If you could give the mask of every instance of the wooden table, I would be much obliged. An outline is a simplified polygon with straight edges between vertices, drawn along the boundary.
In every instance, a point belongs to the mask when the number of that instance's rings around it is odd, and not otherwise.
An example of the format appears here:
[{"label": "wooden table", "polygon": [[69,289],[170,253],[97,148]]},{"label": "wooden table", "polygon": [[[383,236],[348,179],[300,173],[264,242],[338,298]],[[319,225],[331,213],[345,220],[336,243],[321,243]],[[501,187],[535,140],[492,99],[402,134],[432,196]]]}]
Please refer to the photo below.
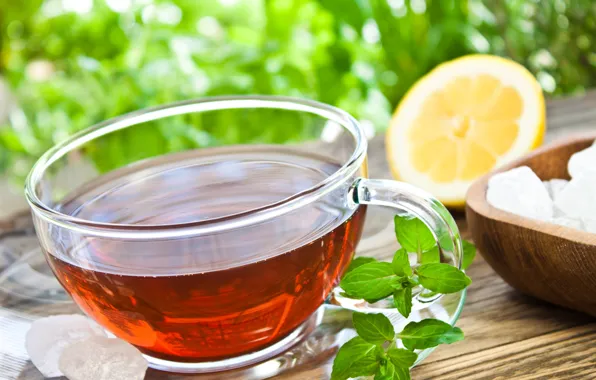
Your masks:
[{"label": "wooden table", "polygon": [[[503,282],[479,255],[467,272],[473,280],[463,313],[457,325],[465,331],[466,338],[463,342],[439,348],[412,372],[413,379],[579,379],[596,379],[596,319],[585,315],[556,307],[520,294]],[[580,133],[586,130],[596,130],[596,91],[582,97],[548,101],[548,125],[547,142],[572,133]],[[390,178],[384,155],[383,139],[379,136],[371,141],[369,152],[371,178]],[[286,379],[325,379],[330,370],[330,361],[279,377]],[[41,375],[29,364],[17,378],[22,379],[39,379]],[[27,224],[27,217],[13,219],[0,225],[0,229],[5,231],[19,224]],[[469,238],[463,212],[454,212],[464,237]],[[391,253],[376,248],[372,254],[388,258]],[[360,250],[359,255],[368,255]]]}]

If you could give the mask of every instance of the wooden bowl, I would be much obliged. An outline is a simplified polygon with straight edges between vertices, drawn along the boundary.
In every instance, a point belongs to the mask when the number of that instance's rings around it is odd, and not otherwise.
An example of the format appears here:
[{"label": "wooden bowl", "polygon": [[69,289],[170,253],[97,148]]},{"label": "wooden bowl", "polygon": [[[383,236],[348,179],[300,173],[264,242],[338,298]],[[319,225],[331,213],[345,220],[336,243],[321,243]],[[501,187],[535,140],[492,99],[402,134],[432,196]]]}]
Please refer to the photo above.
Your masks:
[{"label": "wooden bowl", "polygon": [[468,225],[479,251],[489,264],[508,284],[524,293],[558,305],[585,312],[596,317],[596,235],[578,230],[520,216],[492,207],[486,200],[487,182],[492,175],[524,165],[528,166],[543,180],[557,178],[570,179],[567,170],[567,163],[571,155],[590,146],[596,137],[596,133],[572,138],[545,146],[479,179],[472,185],[467,194],[466,214]]}]

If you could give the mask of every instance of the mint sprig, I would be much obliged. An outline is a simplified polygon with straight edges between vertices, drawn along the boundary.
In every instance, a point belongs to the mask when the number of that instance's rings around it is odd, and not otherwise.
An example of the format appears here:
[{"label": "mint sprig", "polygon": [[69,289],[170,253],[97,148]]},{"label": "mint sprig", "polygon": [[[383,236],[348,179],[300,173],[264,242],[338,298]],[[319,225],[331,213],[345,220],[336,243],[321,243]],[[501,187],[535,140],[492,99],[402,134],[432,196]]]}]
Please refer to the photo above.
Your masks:
[{"label": "mint sprig", "polygon": [[[340,348],[333,364],[331,380],[344,380],[352,377],[363,376],[375,376],[375,379],[389,380],[402,379],[410,379],[409,368],[413,366],[418,358],[418,354],[413,350],[434,347],[440,344],[449,344],[462,340],[464,336],[462,331],[458,328],[436,319],[426,319],[419,322],[411,322],[400,332],[396,334],[390,321],[384,314],[369,314],[354,312],[353,317],[353,325],[359,335],[349,341]],[[395,347],[397,338],[401,340],[405,348]],[[385,348],[390,341],[389,347]]]},{"label": "mint sprig", "polygon": [[457,268],[445,263],[437,263],[423,264],[414,269],[405,270],[403,266],[403,260],[404,251],[400,249],[396,252],[392,263],[373,261],[360,266],[347,273],[340,283],[340,287],[344,290],[347,296],[351,298],[363,299],[372,303],[390,296],[398,289],[410,288],[418,284],[431,291],[444,294],[453,293],[463,290],[471,283],[471,279]]},{"label": "mint sprig", "polygon": [[347,273],[340,283],[341,287],[350,298],[360,298],[370,302],[375,302],[391,295],[394,289],[399,283],[400,278],[396,276],[390,263],[374,261],[360,266],[353,270]]},{"label": "mint sprig", "polygon": [[393,340],[395,336],[395,332],[392,323],[382,314],[373,314],[357,313],[357,312],[353,314],[353,324],[359,336],[368,342],[379,345],[384,343],[384,342]]},{"label": "mint sprig", "polygon": [[402,248],[406,249],[409,252],[419,252],[426,251],[432,248],[436,245],[436,241],[432,233],[424,223],[419,219],[409,215],[407,216],[395,216],[394,219],[395,231],[397,239]]},{"label": "mint sprig", "polygon": [[412,307],[412,286],[407,286],[402,288],[394,290],[393,296],[394,304],[399,313],[406,318],[410,315]]},{"label": "mint sprig", "polygon": [[[445,294],[458,292],[468,287],[472,280],[462,271],[451,265],[441,262],[441,250],[432,233],[421,220],[410,216],[398,216],[394,217],[396,237],[402,247],[395,252],[391,263],[380,262],[370,257],[360,257],[353,260],[340,283],[346,297],[366,300],[371,303],[392,296],[395,308],[403,317],[410,317],[413,305],[413,289],[421,285],[424,294]],[[418,354],[414,351],[434,347],[441,344],[449,344],[462,340],[464,336],[462,330],[440,320],[428,319],[408,323],[401,332],[396,333],[390,320],[383,314],[371,314],[354,312],[353,317],[353,325],[358,335],[340,348],[333,364],[332,380],[344,380],[352,377],[365,376],[374,376],[374,380],[410,380],[409,370],[418,359]],[[463,241],[463,249],[462,268],[466,268],[472,263],[477,250],[471,243]],[[417,257],[417,267],[410,266],[410,257]],[[449,236],[440,236],[442,241]]]},{"label": "mint sprig", "polygon": [[416,274],[421,285],[425,288],[432,291],[445,294],[454,293],[464,289],[471,283],[471,279],[458,269],[457,268],[447,264],[435,263],[423,264],[416,269]]},{"label": "mint sprig", "polygon": [[424,349],[438,346],[440,344],[450,344],[464,339],[464,335],[462,330],[442,321],[434,319],[426,319],[419,322],[410,322],[397,337],[401,339],[404,346],[410,350],[420,349]]},{"label": "mint sprig", "polygon": [[374,375],[378,370],[381,364],[384,354],[383,350],[380,346],[370,343],[359,337],[354,337],[340,348],[334,361],[331,379],[336,380],[343,380],[352,377]]},{"label": "mint sprig", "polygon": [[358,257],[353,259],[350,263],[346,272],[346,274],[351,271],[367,263],[376,261],[377,260],[371,257]]},{"label": "mint sprig", "polygon": [[375,375],[374,380],[409,380],[411,379],[410,375],[409,368],[403,368],[397,367],[390,361],[386,361],[380,365],[378,372]]},{"label": "mint sprig", "polygon": [[435,245],[435,246],[428,250],[424,251],[421,252],[420,257],[420,263],[422,264],[433,263],[440,263],[440,251],[438,245]]},{"label": "mint sprig", "polygon": [[387,355],[390,361],[398,368],[409,368],[414,365],[418,357],[416,353],[413,352],[406,349],[394,348],[390,348],[392,349],[387,350]]},{"label": "mint sprig", "polygon": [[395,252],[392,263],[393,272],[398,276],[412,276],[413,273],[411,268],[407,251],[403,248],[402,248]]},{"label": "mint sprig", "polygon": [[471,243],[465,240],[462,241],[463,249],[462,269],[467,269],[472,263],[476,255],[476,247]]}]

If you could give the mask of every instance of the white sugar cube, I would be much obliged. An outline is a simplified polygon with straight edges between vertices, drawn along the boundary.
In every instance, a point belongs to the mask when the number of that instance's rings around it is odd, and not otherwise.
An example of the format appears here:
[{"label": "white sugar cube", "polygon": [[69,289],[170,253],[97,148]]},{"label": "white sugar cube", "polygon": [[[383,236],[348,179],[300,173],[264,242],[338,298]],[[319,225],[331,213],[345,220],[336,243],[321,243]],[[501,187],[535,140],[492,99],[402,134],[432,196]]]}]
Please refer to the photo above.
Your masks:
[{"label": "white sugar cube", "polygon": [[591,173],[592,176],[596,176],[596,146],[591,146],[591,147],[573,154],[568,162],[568,171],[569,175],[573,178],[577,177],[578,175]]},{"label": "white sugar cube", "polygon": [[59,360],[59,368],[69,380],[140,380],[144,379],[148,364],[140,352],[133,346],[122,340],[96,336],[80,341],[69,346],[64,350]]},{"label": "white sugar cube", "polygon": [[588,174],[575,176],[561,192],[558,196],[555,202],[555,207],[563,213],[567,217],[583,219],[592,219],[596,214],[596,176]]},{"label": "white sugar cube", "polygon": [[583,230],[587,232],[594,233],[596,233],[596,219],[585,218],[584,220],[583,218]]},{"label": "white sugar cube", "polygon": [[552,200],[554,201],[558,195],[565,187],[568,183],[569,182],[568,180],[560,179],[553,179],[546,181],[542,181],[545,186]]},{"label": "white sugar cube", "polygon": [[563,217],[558,217],[551,219],[550,222],[559,225],[572,228],[579,229],[583,229],[583,224],[581,220],[573,218]]},{"label": "white sugar cube", "polygon": [[105,332],[101,327],[91,320],[82,315],[75,314],[71,315],[59,315],[39,319],[33,322],[26,336],[25,342],[25,346],[32,362],[45,377],[54,377],[62,375],[58,367],[58,361],[61,354],[66,347],[76,342],[95,336],[105,336]]},{"label": "white sugar cube", "polygon": [[553,203],[549,194],[546,188],[542,182],[530,168],[526,166],[522,166],[505,172],[496,174],[489,180],[487,192],[487,200],[492,206],[512,213],[531,218],[547,221],[553,217]]}]

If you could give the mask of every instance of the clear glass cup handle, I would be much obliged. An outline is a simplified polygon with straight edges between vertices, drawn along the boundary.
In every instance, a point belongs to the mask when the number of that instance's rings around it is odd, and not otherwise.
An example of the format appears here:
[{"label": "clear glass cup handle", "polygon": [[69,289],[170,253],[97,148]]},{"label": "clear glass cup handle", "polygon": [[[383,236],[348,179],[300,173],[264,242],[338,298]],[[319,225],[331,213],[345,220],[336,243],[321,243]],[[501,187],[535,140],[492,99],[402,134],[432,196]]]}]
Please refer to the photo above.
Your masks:
[{"label": "clear glass cup handle", "polygon": [[[416,216],[425,223],[433,234],[441,251],[442,262],[450,264],[461,269],[463,254],[462,242],[459,231],[454,219],[442,203],[428,193],[409,184],[391,180],[380,180],[360,178],[355,181],[350,189],[349,198],[355,208],[358,205],[372,205],[388,207],[395,209],[397,214],[408,214]],[[461,313],[466,296],[466,290],[444,295],[428,292],[420,288],[413,298],[412,311],[406,319],[397,310],[391,297],[371,304],[363,300],[353,299],[344,294],[342,288],[338,287],[333,290],[331,297],[327,301],[327,307],[334,308],[333,311],[341,314],[346,321],[348,327],[353,312],[384,314],[391,322],[396,332],[401,331],[408,323],[420,321],[429,318],[438,319],[454,326]],[[422,350],[417,350],[418,355],[417,364],[432,352],[433,348]],[[348,330],[347,337],[339,346],[356,334],[355,330]],[[402,349],[403,344],[399,340],[395,343]]]},{"label": "clear glass cup handle", "polygon": [[[463,253],[461,237],[455,221],[443,204],[427,192],[408,184],[391,180],[380,180],[360,178],[353,183],[348,197],[354,206],[361,205],[372,205],[388,207],[395,209],[397,215],[408,214],[416,216],[425,223],[433,234],[441,251],[441,261],[461,269]],[[408,318],[404,318],[396,309],[391,297],[373,304],[347,297],[338,286],[326,303],[337,306],[344,309],[366,313],[382,313],[387,316],[394,326],[395,331],[401,331],[409,321],[417,321],[427,318],[436,318],[453,325],[458,317],[465,299],[465,290],[453,294],[443,295],[426,291],[421,288],[415,289],[412,308],[412,312]]]},{"label": "clear glass cup handle", "polygon": [[[381,180],[358,178],[350,188],[349,199],[355,207],[359,205],[372,205],[388,207],[395,209],[397,215],[414,215],[424,222],[433,234],[441,251],[441,262],[449,264],[461,269],[463,253],[461,237],[455,221],[443,204],[427,192],[408,184],[391,180]],[[458,317],[464,302],[466,291],[445,295],[427,291],[418,286],[414,291],[412,312],[408,318],[404,318],[396,309],[391,297],[373,304],[347,297],[339,286],[333,292],[327,303],[349,310],[366,313],[382,313],[387,316],[394,326],[395,331],[401,331],[409,321],[417,321],[427,318],[436,318],[453,325]]]},{"label": "clear glass cup handle", "polygon": [[352,201],[356,204],[374,205],[395,208],[398,213],[409,213],[419,218],[427,225],[437,241],[442,253],[442,257],[451,259],[451,265],[461,268],[463,250],[460,234],[455,221],[443,204],[427,192],[408,184],[391,180],[382,180],[359,178],[352,187]]}]

